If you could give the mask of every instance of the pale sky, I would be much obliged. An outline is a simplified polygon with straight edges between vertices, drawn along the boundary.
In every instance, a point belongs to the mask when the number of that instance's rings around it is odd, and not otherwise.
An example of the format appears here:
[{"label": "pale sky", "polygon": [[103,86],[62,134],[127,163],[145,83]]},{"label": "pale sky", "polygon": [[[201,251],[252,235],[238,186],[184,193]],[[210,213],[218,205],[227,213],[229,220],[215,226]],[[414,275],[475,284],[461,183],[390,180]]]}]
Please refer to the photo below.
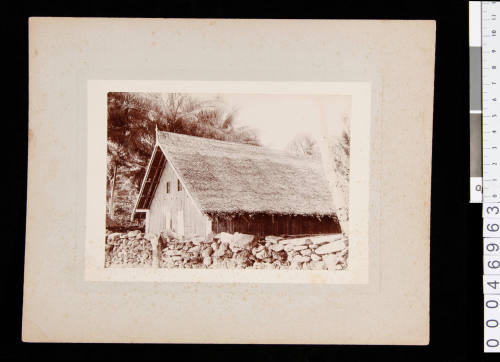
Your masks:
[{"label": "pale sky", "polygon": [[[284,149],[289,142],[298,134],[307,133],[318,140],[326,132],[330,135],[340,132],[342,128],[342,117],[351,117],[351,96],[339,95],[302,95],[270,94],[222,94],[221,96],[229,109],[237,106],[236,121],[236,126],[247,126],[257,130],[259,138],[263,146],[278,149]],[[194,95],[201,98],[213,98],[215,95]],[[326,120],[323,124],[320,119]]]}]

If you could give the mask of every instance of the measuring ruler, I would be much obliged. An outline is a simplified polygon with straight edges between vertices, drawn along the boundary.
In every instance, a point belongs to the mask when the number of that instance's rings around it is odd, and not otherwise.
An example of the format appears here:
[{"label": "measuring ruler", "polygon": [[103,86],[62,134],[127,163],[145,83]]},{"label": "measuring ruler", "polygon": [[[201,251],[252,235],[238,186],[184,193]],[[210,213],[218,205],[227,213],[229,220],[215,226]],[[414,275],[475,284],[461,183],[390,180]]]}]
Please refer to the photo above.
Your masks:
[{"label": "measuring ruler", "polygon": [[[500,19],[500,2],[469,2],[469,24],[471,88],[470,98],[471,102],[470,122],[471,126],[471,202],[483,202],[483,282],[484,304],[484,352],[500,352]],[[482,163],[482,174],[473,176],[473,136],[481,126],[481,148],[482,158],[477,162]],[[480,87],[479,93],[475,94],[476,86]],[[478,76],[481,84],[476,84]]]},{"label": "measuring ruler", "polygon": [[482,130],[483,200],[484,204],[500,202],[500,72],[500,25],[497,19],[497,12],[500,16],[500,5],[496,2],[483,2],[481,12],[481,23],[482,87]]}]

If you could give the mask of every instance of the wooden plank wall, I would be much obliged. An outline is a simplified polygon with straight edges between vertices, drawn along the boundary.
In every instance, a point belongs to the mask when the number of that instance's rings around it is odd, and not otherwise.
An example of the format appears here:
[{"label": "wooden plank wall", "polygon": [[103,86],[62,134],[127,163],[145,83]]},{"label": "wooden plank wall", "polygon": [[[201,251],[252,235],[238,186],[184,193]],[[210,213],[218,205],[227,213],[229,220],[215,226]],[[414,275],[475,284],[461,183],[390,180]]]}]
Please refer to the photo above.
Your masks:
[{"label": "wooden plank wall", "polygon": [[[167,214],[170,213],[172,224],[172,230],[183,235],[189,236],[193,235],[206,236],[208,218],[200,212],[184,188],[179,192],[177,186],[178,179],[175,172],[168,162],[167,162],[161,176],[152,201],[150,206],[148,231],[154,233],[158,233],[167,229],[171,225],[167,225]],[[184,219],[184,230],[178,230],[178,211],[181,211]],[[166,183],[170,181],[170,193],[166,192]]]},{"label": "wooden plank wall", "polygon": [[273,215],[259,214],[252,217],[245,215],[236,216],[232,218],[228,217],[215,217],[212,223],[212,229],[214,233],[227,232],[232,233],[237,232],[261,236],[272,235],[293,235],[310,234],[333,233],[337,233],[341,232],[340,226],[337,220],[331,217],[326,217],[319,219],[313,216],[301,216],[279,215],[271,216]]}]

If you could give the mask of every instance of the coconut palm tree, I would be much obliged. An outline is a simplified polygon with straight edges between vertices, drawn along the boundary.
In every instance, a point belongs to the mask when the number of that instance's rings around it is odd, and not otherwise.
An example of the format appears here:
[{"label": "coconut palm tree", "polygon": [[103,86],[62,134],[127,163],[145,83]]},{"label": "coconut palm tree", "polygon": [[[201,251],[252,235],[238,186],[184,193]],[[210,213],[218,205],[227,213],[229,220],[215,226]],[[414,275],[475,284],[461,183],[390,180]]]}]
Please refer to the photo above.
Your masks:
[{"label": "coconut palm tree", "polygon": [[108,216],[113,220],[115,207],[115,198],[118,180],[124,179],[134,186],[130,193],[132,198],[137,192],[155,143],[155,127],[160,130],[208,138],[259,145],[256,134],[253,130],[247,128],[235,126],[235,119],[236,109],[230,109],[220,96],[204,100],[189,95],[177,93],[169,93],[109,92],[108,97],[108,167],[107,178]]}]

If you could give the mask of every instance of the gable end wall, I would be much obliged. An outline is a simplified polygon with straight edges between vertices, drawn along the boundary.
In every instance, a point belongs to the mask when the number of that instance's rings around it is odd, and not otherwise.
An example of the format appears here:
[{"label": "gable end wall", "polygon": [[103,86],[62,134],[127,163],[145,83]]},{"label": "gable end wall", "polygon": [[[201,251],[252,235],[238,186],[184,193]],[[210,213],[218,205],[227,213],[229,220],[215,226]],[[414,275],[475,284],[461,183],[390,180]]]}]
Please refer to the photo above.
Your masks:
[{"label": "gable end wall", "polygon": [[[169,228],[167,217],[170,215],[172,230],[177,233],[187,236],[195,235],[206,236],[207,232],[210,228],[210,220],[206,215],[202,214],[184,188],[179,192],[177,188],[177,183],[178,179],[176,174],[168,161],[167,161],[149,209],[148,225],[146,225],[146,232],[158,233]],[[179,220],[181,214],[183,218],[184,230],[178,230],[182,225]],[[170,181],[170,193],[166,194],[166,183]]]}]

